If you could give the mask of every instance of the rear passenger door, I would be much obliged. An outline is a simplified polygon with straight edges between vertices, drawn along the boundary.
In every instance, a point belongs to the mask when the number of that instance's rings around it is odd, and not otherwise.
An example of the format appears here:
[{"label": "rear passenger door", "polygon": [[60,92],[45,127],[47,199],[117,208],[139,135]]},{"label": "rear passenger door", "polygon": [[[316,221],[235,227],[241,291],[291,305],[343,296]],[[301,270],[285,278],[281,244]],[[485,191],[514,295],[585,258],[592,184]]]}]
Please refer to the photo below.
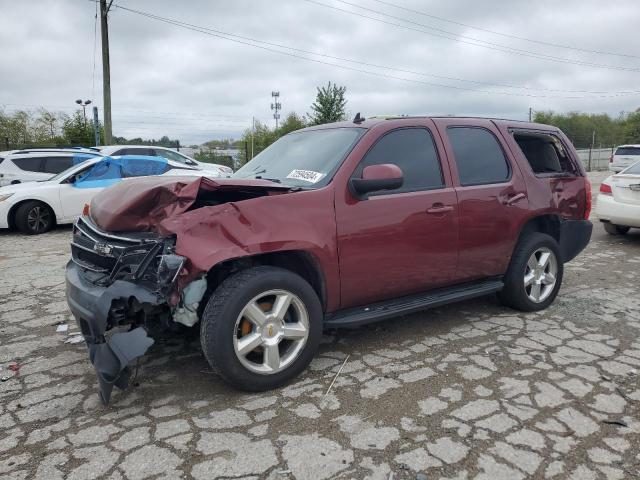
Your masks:
[{"label": "rear passenger door", "polygon": [[393,129],[377,136],[352,173],[350,178],[361,178],[364,167],[379,164],[395,164],[403,170],[404,182],[400,189],[375,192],[364,199],[354,198],[345,186],[345,193],[336,195],[336,216],[341,284],[341,307],[361,305],[442,286],[452,282],[456,269],[457,255],[458,219],[456,199],[446,161],[440,154],[441,144],[431,122],[425,119],[424,124]]},{"label": "rear passenger door", "polygon": [[36,157],[30,156],[27,157],[14,157],[10,159],[17,168],[18,169],[9,172],[13,177],[10,181],[23,182],[45,180],[52,177],[54,175],[43,172],[44,161],[45,163],[45,157],[39,156]]},{"label": "rear passenger door", "polygon": [[500,134],[492,121],[479,119],[440,119],[435,121],[444,142],[451,169],[458,201],[459,215],[459,257],[456,277],[458,281],[467,281],[505,274],[508,265],[523,213],[527,211],[528,203],[526,187],[518,166],[509,157],[507,148],[503,145]]}]

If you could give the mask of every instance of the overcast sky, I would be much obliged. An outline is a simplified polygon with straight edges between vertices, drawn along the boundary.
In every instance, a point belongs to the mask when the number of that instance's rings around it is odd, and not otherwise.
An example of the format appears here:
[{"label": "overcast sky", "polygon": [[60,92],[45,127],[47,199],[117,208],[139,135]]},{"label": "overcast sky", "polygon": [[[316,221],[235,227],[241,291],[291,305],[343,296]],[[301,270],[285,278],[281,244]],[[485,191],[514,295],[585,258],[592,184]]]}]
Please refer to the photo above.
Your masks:
[{"label": "overcast sky", "polygon": [[[238,137],[253,117],[273,125],[270,108],[272,90],[279,90],[283,116],[290,111],[307,114],[318,86],[331,81],[346,86],[349,114],[465,114],[526,119],[529,107],[539,110],[606,112],[614,115],[640,107],[640,92],[640,44],[638,38],[639,0],[496,1],[458,0],[289,0],[192,0],[185,2],[162,0],[115,0],[109,18],[110,28],[113,131],[117,136],[155,138],[165,134],[189,144],[222,137]],[[0,0],[0,104],[6,111],[40,106],[72,113],[76,98],[91,99],[102,110],[102,76],[98,20],[94,78],[94,3],[89,0]],[[125,10],[118,5],[207,29],[208,33],[237,35],[233,41],[180,27]]]}]

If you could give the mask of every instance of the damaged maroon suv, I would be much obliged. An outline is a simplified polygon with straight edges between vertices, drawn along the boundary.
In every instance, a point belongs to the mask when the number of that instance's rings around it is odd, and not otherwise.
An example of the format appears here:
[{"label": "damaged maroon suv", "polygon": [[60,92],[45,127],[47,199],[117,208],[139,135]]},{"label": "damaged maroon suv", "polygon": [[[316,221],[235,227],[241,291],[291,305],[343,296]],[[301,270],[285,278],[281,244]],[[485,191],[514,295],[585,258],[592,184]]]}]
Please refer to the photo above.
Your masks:
[{"label": "damaged maroon suv", "polygon": [[229,383],[243,390],[260,391],[280,386],[300,373],[312,361],[324,328],[352,327],[452,302],[496,293],[504,305],[524,311],[541,310],[553,302],[562,283],[563,264],[576,256],[589,242],[592,226],[588,219],[591,206],[590,186],[573,147],[561,131],[546,125],[492,119],[407,117],[363,119],[358,115],[355,120],[303,129],[282,137],[227,179],[150,177],[124,182],[99,194],[73,228],[72,257],[66,268],[67,300],[88,344],[89,354],[98,376],[103,402],[108,402],[113,386],[127,387],[131,361],[143,354],[153,342],[149,334],[153,326],[199,328],[203,352],[210,365]]}]

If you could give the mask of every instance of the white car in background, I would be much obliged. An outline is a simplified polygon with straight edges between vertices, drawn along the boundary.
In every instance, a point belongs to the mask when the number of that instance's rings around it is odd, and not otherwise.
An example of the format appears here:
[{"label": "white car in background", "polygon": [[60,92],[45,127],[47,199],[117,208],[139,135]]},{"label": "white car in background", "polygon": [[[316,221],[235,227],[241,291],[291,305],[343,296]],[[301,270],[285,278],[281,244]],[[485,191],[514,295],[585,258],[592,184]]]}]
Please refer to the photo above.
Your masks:
[{"label": "white car in background", "polygon": [[0,228],[16,228],[26,234],[41,234],[51,229],[54,225],[73,223],[81,214],[85,205],[98,193],[109,186],[129,178],[152,175],[177,175],[219,177],[216,174],[159,157],[124,156],[122,157],[98,157],[86,160],[45,181],[17,184],[0,187]]},{"label": "white car in background", "polygon": [[105,156],[132,155],[158,156],[193,167],[199,168],[205,170],[218,173],[218,176],[225,177],[230,176],[234,171],[230,168],[223,165],[204,162],[200,162],[179,152],[166,147],[145,145],[112,145],[108,146],[95,147]]},{"label": "white car in background", "polygon": [[596,206],[596,213],[608,233],[613,235],[626,234],[631,227],[640,229],[640,161],[633,165],[607,178],[601,183]]},{"label": "white car in background", "polygon": [[61,172],[90,158],[101,156],[99,152],[95,150],[82,148],[43,148],[39,149],[25,149],[0,152],[0,186],[37,181],[46,180]]},{"label": "white car in background", "polygon": [[626,168],[640,161],[640,145],[622,145],[617,147],[615,151],[611,156],[609,160],[609,170],[613,172],[620,172]]}]

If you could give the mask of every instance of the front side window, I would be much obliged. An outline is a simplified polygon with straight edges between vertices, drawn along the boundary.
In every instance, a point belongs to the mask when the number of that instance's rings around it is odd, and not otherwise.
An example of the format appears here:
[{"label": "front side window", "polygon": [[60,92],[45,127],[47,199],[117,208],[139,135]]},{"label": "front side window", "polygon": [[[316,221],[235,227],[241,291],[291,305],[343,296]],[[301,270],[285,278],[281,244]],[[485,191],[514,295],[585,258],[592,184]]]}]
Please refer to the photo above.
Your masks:
[{"label": "front side window", "polygon": [[532,169],[535,174],[551,174],[576,173],[576,170],[568,156],[564,147],[558,138],[553,135],[534,132],[519,132],[515,131],[513,135],[515,140]]},{"label": "front side window", "polygon": [[42,172],[42,166],[44,158],[42,157],[27,157],[25,158],[19,158],[13,159],[13,163],[19,168],[24,171],[37,172]]},{"label": "front side window", "polygon": [[124,148],[112,154],[115,156],[131,155],[154,156],[154,152],[149,148]]},{"label": "front side window", "polygon": [[332,128],[300,131],[291,133],[282,137],[257,155],[234,174],[232,178],[262,178],[293,187],[319,188],[328,184],[336,170],[366,129],[358,127],[347,127],[345,128]]},{"label": "front side window", "polygon": [[45,158],[44,162],[43,171],[47,173],[57,174],[62,172],[73,166],[74,162],[73,157],[69,156],[58,156],[54,157],[49,157]]},{"label": "front side window", "polygon": [[444,187],[444,183],[439,159],[434,141],[430,132],[424,128],[406,128],[389,132],[376,142],[366,155],[354,173],[354,177],[360,178],[364,167],[381,164],[395,164],[402,170],[404,180],[401,188],[374,193],[372,195],[382,195],[440,188]]},{"label": "front side window", "polygon": [[491,132],[483,128],[473,127],[448,127],[447,132],[454,154],[459,176],[460,184],[464,186],[499,183],[506,182],[510,176],[509,165],[503,151],[496,138]]}]

